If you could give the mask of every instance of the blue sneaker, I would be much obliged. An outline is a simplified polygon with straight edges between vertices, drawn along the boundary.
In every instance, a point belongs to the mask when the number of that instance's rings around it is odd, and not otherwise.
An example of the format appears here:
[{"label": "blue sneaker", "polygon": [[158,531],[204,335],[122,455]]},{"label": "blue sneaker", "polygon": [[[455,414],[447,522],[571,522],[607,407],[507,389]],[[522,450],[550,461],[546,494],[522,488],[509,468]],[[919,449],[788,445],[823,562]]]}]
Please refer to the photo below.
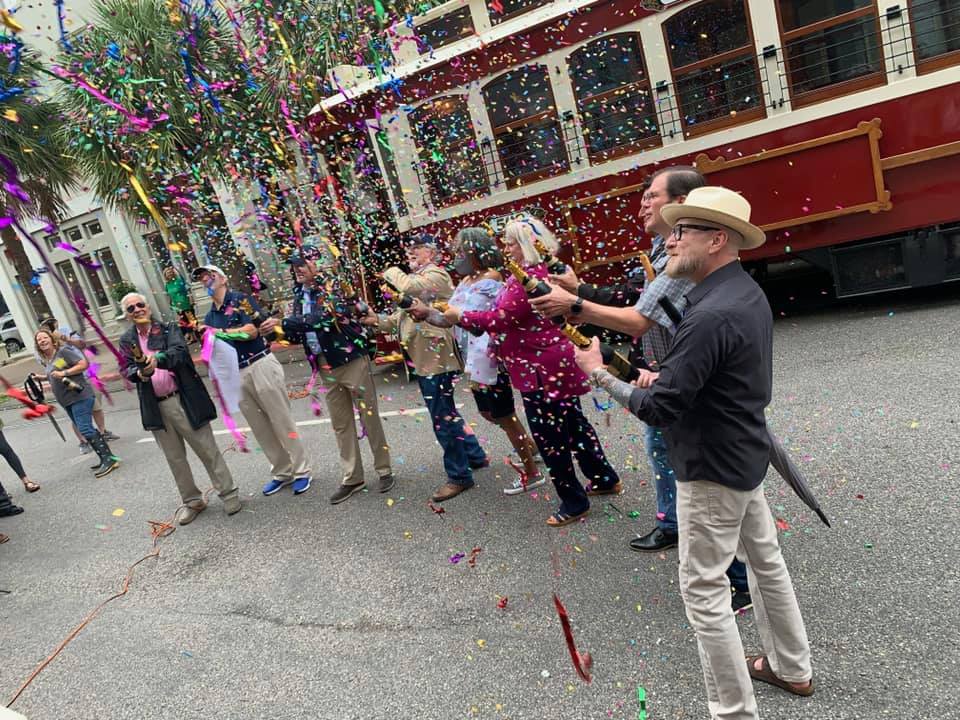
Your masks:
[{"label": "blue sneaker", "polygon": [[292,486],[294,494],[297,495],[304,493],[310,488],[312,480],[311,476],[306,476],[297,478],[293,481]]},{"label": "blue sneaker", "polygon": [[281,480],[274,478],[264,485],[263,489],[263,493],[265,496],[269,496],[278,492],[286,486],[290,484],[291,481],[287,480]]}]

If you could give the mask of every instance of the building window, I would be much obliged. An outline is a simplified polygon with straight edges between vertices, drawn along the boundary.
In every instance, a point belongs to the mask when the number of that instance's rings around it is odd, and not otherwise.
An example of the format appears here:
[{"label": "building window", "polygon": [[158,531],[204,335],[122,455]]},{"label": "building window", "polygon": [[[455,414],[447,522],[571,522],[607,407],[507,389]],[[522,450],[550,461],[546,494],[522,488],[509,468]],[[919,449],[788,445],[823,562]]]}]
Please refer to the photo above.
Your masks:
[{"label": "building window", "polygon": [[60,239],[59,235],[54,234],[44,235],[44,242],[48,250],[52,251],[53,250],[58,249],[57,247],[61,240]]},{"label": "building window", "polygon": [[65,228],[64,233],[69,243],[74,244],[81,243],[84,238],[80,227],[75,226],[70,228]]},{"label": "building window", "polygon": [[409,117],[419,154],[419,164],[434,206],[446,206],[474,198],[486,192],[487,184],[466,99],[458,95],[438,99],[418,108]]},{"label": "building window", "polygon": [[415,29],[416,34],[423,45],[435,50],[464,38],[474,33],[474,28],[469,5],[466,5],[454,11],[437,18],[417,25]]},{"label": "building window", "polygon": [[544,5],[548,4],[552,0],[490,0],[487,4],[489,16],[492,24],[494,25]]},{"label": "building window", "polygon": [[97,268],[93,267],[94,263],[90,255],[86,254],[78,257],[77,260],[87,278],[88,283],[93,292],[97,302],[100,307],[106,307],[112,305],[102,282]]},{"label": "building window", "polygon": [[960,0],[917,0],[909,5],[910,18],[918,72],[929,72],[946,66],[960,63]]},{"label": "building window", "polygon": [[515,187],[523,183],[565,172],[570,167],[546,66],[534,65],[515,69],[495,79],[483,89],[486,107],[490,117],[496,146],[508,187]]},{"label": "building window", "polygon": [[404,217],[408,215],[408,211],[398,173],[395,156],[386,131],[379,129],[376,133],[376,139],[379,146],[379,152],[383,169],[383,173],[387,179],[393,197],[392,210],[397,217]]},{"label": "building window", "polygon": [[681,117],[685,132],[689,137],[765,116],[757,59],[745,0],[706,0],[678,13],[663,24]]},{"label": "building window", "polygon": [[885,83],[878,16],[874,0],[778,0],[777,5],[792,106],[799,107],[880,84]]},{"label": "building window", "polygon": [[655,107],[638,34],[628,34],[601,38],[577,50],[569,58],[569,68],[590,160],[600,161],[661,144]]},{"label": "building window", "polygon": [[[111,250],[108,248],[102,248],[95,253],[95,256],[101,265],[107,279],[108,284],[111,286],[120,282],[122,278]],[[186,257],[192,257],[192,253],[184,255]]]},{"label": "building window", "polygon": [[93,238],[102,234],[103,232],[101,224],[99,220],[93,220],[83,224],[84,230],[85,230],[88,237]]}]

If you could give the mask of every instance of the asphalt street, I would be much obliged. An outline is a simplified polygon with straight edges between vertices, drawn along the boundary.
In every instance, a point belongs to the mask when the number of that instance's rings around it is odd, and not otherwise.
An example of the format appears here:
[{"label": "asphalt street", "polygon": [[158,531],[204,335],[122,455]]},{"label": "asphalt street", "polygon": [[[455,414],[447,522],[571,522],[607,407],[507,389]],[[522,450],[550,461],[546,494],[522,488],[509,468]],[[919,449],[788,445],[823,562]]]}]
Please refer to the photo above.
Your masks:
[{"label": "asphalt street", "polygon": [[[471,490],[433,513],[426,501],[442,476],[441,457],[415,386],[390,371],[377,380],[398,482],[391,493],[364,492],[333,508],[327,498],[340,479],[330,424],[312,415],[307,399],[293,402],[313,462],[315,483],[306,495],[260,495],[269,470],[261,452],[237,453],[228,434],[217,435],[244,497],[244,512],[227,518],[215,499],[197,521],[159,542],[159,555],[137,566],[127,594],[111,603],[32,681],[12,708],[31,720],[323,718],[332,720],[565,719],[637,718],[637,687],[645,688],[649,719],[708,718],[696,645],[677,590],[677,551],[644,556],[630,551],[627,541],[650,528],[656,508],[638,422],[596,394],[584,402],[627,489],[610,503],[595,502],[589,520],[559,531],[543,524],[555,505],[552,490],[523,497],[505,497],[507,440],[479,417],[466,390],[458,391],[464,414],[495,461]],[[784,720],[957,719],[956,681],[960,674],[960,516],[957,359],[960,355],[960,286],[933,291],[824,304],[813,287],[775,298],[775,389],[768,422],[808,476],[834,526],[827,530],[771,472],[766,487],[812,643],[817,693],[806,700],[758,685],[761,715]],[[74,442],[62,443],[46,420],[22,421],[14,410],[4,410],[5,434],[43,490],[28,497],[4,465],[3,482],[27,512],[0,522],[11,541],[0,548],[0,615],[0,704],[5,704],[32,672],[94,607],[119,590],[129,566],[152,551],[150,520],[165,520],[177,506],[175,486],[162,456],[140,423],[134,395],[118,392],[107,416],[123,466],[111,476],[95,481]],[[568,609],[578,647],[594,658],[592,684],[577,678],[552,601],[555,591]],[[747,652],[760,648],[751,612],[738,619]],[[292,388],[302,384],[307,369],[297,362],[286,367]],[[368,448],[363,447],[369,481],[375,480]],[[210,485],[196,462],[201,487]]]}]

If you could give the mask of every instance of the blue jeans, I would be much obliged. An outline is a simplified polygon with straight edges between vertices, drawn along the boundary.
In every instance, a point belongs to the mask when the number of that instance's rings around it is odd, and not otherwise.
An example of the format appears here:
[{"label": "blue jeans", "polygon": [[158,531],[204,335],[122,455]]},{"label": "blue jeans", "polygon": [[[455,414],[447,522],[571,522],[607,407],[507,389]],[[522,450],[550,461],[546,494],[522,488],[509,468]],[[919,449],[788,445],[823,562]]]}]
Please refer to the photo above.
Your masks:
[{"label": "blue jeans", "polygon": [[[647,426],[645,437],[646,449],[655,484],[657,505],[657,524],[661,529],[677,533],[677,492],[675,475],[670,463],[667,445],[662,432],[659,428]],[[740,592],[749,592],[746,567],[741,561],[734,559],[726,574],[733,588]]]},{"label": "blue jeans", "polygon": [[86,439],[88,439],[97,433],[92,420],[92,412],[95,402],[94,398],[80,400],[64,408],[79,433]]},{"label": "blue jeans", "polygon": [[444,469],[451,483],[467,487],[473,485],[471,466],[478,467],[487,463],[487,457],[474,434],[465,432],[464,420],[457,411],[454,400],[454,380],[459,373],[451,372],[426,377],[417,375],[419,387],[432,420],[435,435],[443,450]]},{"label": "blue jeans", "polygon": [[654,481],[657,505],[657,527],[673,532],[677,532],[676,489],[676,480],[673,469],[670,464],[666,442],[660,429],[652,426],[646,426],[645,444],[649,462]]}]

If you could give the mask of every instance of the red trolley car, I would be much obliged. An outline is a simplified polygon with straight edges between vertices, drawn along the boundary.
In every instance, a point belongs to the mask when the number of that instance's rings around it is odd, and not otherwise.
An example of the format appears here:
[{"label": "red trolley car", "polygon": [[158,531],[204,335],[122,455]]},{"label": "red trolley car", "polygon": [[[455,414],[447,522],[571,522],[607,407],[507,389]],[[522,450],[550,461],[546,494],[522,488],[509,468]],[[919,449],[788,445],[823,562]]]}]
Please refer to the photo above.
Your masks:
[{"label": "red trolley car", "polygon": [[753,204],[754,220],[768,232],[768,243],[743,258],[761,268],[769,261],[796,255],[832,272],[839,296],[960,280],[960,94],[960,0],[901,0],[881,7],[875,0],[681,0],[664,6],[655,0],[453,0],[388,28],[382,47],[392,55],[373,67],[340,66],[330,73],[331,94],[311,113],[311,133],[345,174],[330,186],[353,185],[339,200],[361,215],[387,209],[397,232],[430,232],[446,237],[468,224],[497,223],[523,208],[536,207],[565,240],[567,259],[588,276],[620,274],[624,264],[648,244],[637,221],[643,179],[656,168],[671,164],[694,164],[714,182],[740,191]]}]

